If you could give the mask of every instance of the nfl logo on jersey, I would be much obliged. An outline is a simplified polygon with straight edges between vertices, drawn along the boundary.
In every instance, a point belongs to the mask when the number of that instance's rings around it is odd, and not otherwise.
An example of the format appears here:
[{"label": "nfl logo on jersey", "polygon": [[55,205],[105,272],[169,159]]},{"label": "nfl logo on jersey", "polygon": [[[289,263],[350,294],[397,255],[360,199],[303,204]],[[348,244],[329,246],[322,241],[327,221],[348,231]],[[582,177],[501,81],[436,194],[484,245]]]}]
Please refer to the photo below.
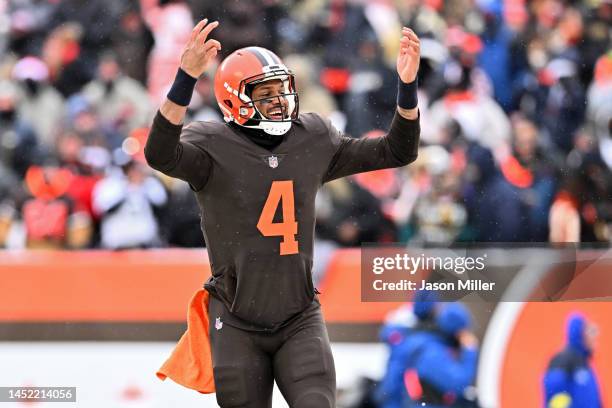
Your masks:
[{"label": "nfl logo on jersey", "polygon": [[220,317],[217,317],[215,321],[215,326],[216,330],[221,330],[223,326],[223,324]]},{"label": "nfl logo on jersey", "polygon": [[278,157],[276,156],[269,156],[268,159],[268,163],[271,168],[275,168],[278,167]]}]

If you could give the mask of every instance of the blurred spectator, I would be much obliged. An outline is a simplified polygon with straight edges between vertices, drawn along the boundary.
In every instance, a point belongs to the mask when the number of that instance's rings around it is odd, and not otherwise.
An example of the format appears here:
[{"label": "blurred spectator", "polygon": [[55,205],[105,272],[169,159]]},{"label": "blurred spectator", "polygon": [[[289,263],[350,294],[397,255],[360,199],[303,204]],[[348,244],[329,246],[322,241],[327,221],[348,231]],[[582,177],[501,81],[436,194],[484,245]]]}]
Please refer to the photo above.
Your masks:
[{"label": "blurred spectator", "polygon": [[0,162],[0,204],[4,201],[11,196],[11,190],[19,183],[19,179],[12,169],[5,164],[7,163]]},{"label": "blurred spectator", "polygon": [[391,123],[396,107],[396,101],[388,96],[397,92],[397,75],[391,68],[386,65],[383,59],[382,49],[377,40],[373,31],[364,30],[361,38],[357,44],[357,59],[351,66],[346,99],[345,100],[345,110],[347,114],[347,120],[346,133],[356,137],[375,129],[384,129]]},{"label": "blurred spectator", "polygon": [[[353,30],[350,43],[337,44],[336,32],[329,45],[337,47],[351,47],[343,50],[343,56],[334,56],[334,58],[345,57],[345,61],[339,61],[338,68],[331,67],[333,74],[333,69],[343,68],[345,63],[349,73],[345,97],[342,101],[346,116],[346,132],[356,137],[375,129],[386,129],[393,117],[396,101],[390,96],[397,93],[397,77],[395,70],[397,51],[397,33],[401,28],[398,12],[391,2],[377,1],[375,2],[364,2],[362,6],[356,6],[346,2],[338,2],[336,10],[332,7],[333,13],[339,13],[336,18],[352,18],[346,22],[354,24],[363,19],[363,24],[355,27],[342,27],[343,36],[348,34],[345,30]],[[340,19],[340,24],[345,23]]]},{"label": "blurred spectator", "polygon": [[52,150],[55,142],[55,137],[64,115],[64,98],[56,89],[49,85],[49,71],[45,63],[37,57],[27,56],[18,61],[13,68],[12,77],[20,83],[22,90],[22,98],[18,108],[20,117],[33,126],[40,142],[46,150]]},{"label": "blurred spectator", "polygon": [[432,188],[432,179],[437,176],[443,176],[444,173],[449,170],[449,154],[443,147],[436,145],[431,146],[425,146],[420,148],[418,157],[414,163],[403,171],[403,180],[398,198],[393,203],[390,210],[391,216],[400,229],[400,239],[403,243],[414,237],[416,233],[415,216],[415,209],[418,202],[425,196],[429,194]]},{"label": "blurred spectator", "polygon": [[612,171],[612,50],[599,58],[595,67],[594,79],[588,91],[587,104],[587,116],[589,125],[592,127],[598,141],[599,153],[610,171]]},{"label": "blurred spectator", "polygon": [[10,246],[9,244],[10,238],[11,233],[14,229],[16,222],[17,215],[14,206],[13,206],[6,202],[2,202],[0,205],[0,248],[6,248]]},{"label": "blurred spectator", "polygon": [[406,405],[415,407],[426,406],[431,408],[446,407],[464,407],[477,406],[475,401],[475,393],[472,386],[475,380],[478,356],[478,342],[476,337],[470,330],[471,318],[467,309],[459,303],[447,303],[441,308],[436,317],[437,331],[423,331],[407,338],[404,344],[406,351],[406,361],[405,383],[409,398]]},{"label": "blurred spectator", "polygon": [[227,0],[223,2],[214,2],[209,10],[211,14],[206,16],[212,21],[218,20],[222,23],[212,34],[212,38],[218,39],[224,47],[221,50],[221,58],[225,57],[235,50],[241,48],[254,45],[255,44],[267,48],[272,48],[272,35],[270,30],[274,30],[275,22],[266,19],[266,10],[273,1],[251,0]]},{"label": "blurred spectator", "polygon": [[8,13],[9,3],[8,5],[8,0],[0,0],[0,18],[3,23],[0,29],[0,55],[5,55],[9,48],[9,43],[11,35],[10,31],[8,26],[9,26],[11,20]]},{"label": "blurred spectator", "polygon": [[102,177],[102,171],[108,164],[110,160],[109,154],[104,148],[92,146],[85,146],[83,141],[75,132],[67,132],[60,135],[57,141],[57,157],[62,168],[67,169],[71,172],[71,181],[67,188],[67,194],[73,201],[76,210],[84,212],[91,218],[96,218],[97,214],[93,211],[92,194],[94,187]]},{"label": "blurred spectator", "polygon": [[568,319],[567,330],[566,347],[552,358],[544,375],[543,382],[545,401],[545,407],[550,408],[602,408],[602,403],[597,376],[590,364],[590,360],[596,348],[597,327],[580,314],[574,314]]},{"label": "blurred spectator", "polygon": [[317,236],[322,239],[332,240],[342,246],[355,246],[362,242],[392,242],[395,238],[395,228],[392,222],[383,215],[380,203],[371,193],[359,186],[353,181],[340,179],[326,184],[318,195],[318,223],[316,228]]},{"label": "blurred spectator", "polygon": [[521,199],[518,189],[510,184],[503,176],[496,166],[491,151],[475,144],[470,147],[468,154],[467,182],[464,192],[465,201],[468,214],[468,222],[474,230],[474,237],[476,242],[523,242],[528,238],[527,209]]},{"label": "blurred spectator", "polygon": [[118,19],[123,0],[89,0],[85,2],[78,0],[62,0],[57,3],[49,23],[49,29],[57,30],[70,25],[74,31],[79,32],[79,54],[91,78],[94,74],[100,50],[111,46],[111,38],[118,24]]},{"label": "blurred spectator", "polygon": [[292,54],[282,59],[286,65],[295,75],[297,88],[299,93],[299,106],[300,112],[317,112],[323,116],[329,118],[331,114],[338,109],[335,101],[327,89],[321,86],[316,79],[315,73],[317,68],[309,58],[296,54]]},{"label": "blurred spectator", "polygon": [[593,138],[587,133],[583,133],[576,139],[577,145],[568,158],[567,173],[561,182],[561,186],[555,197],[549,217],[550,241],[555,242],[610,242],[612,238],[612,206],[610,198],[612,194],[612,178],[608,169],[599,156]]},{"label": "blurred spectator", "polygon": [[75,23],[70,22],[59,26],[51,32],[45,40],[42,52],[42,59],[48,67],[51,82],[65,98],[77,92],[88,82],[93,78],[95,66],[93,62],[83,55],[80,43],[83,34],[82,27]]},{"label": "blurred spectator", "polygon": [[581,224],[578,199],[572,190],[576,189],[575,183],[570,183],[563,186],[561,190],[557,194],[551,207],[549,218],[549,241],[555,243],[571,242],[569,243],[580,242],[581,232],[580,224]]},{"label": "blurred spectator", "polygon": [[526,33],[522,33],[513,44],[513,63],[516,64],[515,71],[517,71],[512,86],[512,99],[511,106],[513,110],[519,111],[532,120],[537,121],[538,125],[540,124],[545,95],[546,84],[549,78],[544,74],[544,69],[550,58],[544,40],[537,36],[530,36]]},{"label": "blurred spectator", "polygon": [[558,58],[551,61],[542,73],[545,77],[545,97],[542,112],[542,123],[553,145],[566,155],[573,145],[573,135],[583,122],[585,117],[585,90],[578,78],[577,66],[572,60],[564,58]]},{"label": "blurred spectator", "polygon": [[115,249],[144,248],[159,245],[159,224],[154,211],[166,204],[168,198],[166,190],[158,179],[150,175],[150,171],[146,165],[134,160],[121,150],[115,150],[115,159],[120,168],[116,169],[96,185],[93,191],[93,208],[101,216],[101,245],[105,248]]},{"label": "blurred spectator", "polygon": [[124,136],[111,126],[101,120],[96,110],[86,98],[79,94],[77,94],[68,99],[66,104],[67,112],[67,122],[72,130],[80,137],[87,146],[97,146],[112,150],[122,145]]},{"label": "blurred spectator", "polygon": [[437,163],[429,166],[429,188],[423,195],[419,196],[415,205],[413,220],[416,231],[413,241],[422,244],[449,244],[457,240],[467,221],[467,213],[465,207],[461,201],[461,180],[458,174],[451,170],[451,157],[441,146],[428,146],[425,155],[430,155]]},{"label": "blurred spectator", "polygon": [[[21,55],[27,55],[40,54],[44,39],[47,34],[48,26],[51,16],[55,10],[56,6],[55,2],[44,0],[21,0],[19,1],[7,1],[4,10],[10,22],[10,48],[14,51]],[[4,51],[0,47],[0,54]]]},{"label": "blurred spectator", "polygon": [[371,35],[373,31],[365,15],[362,7],[348,0],[333,0],[324,5],[315,18],[315,23],[311,28],[310,40],[315,48],[321,48],[323,53],[323,67],[320,74],[320,80],[323,86],[327,88],[335,98],[339,106],[343,105],[345,96],[349,87],[350,69],[356,61],[360,42],[362,42],[366,35]]},{"label": "blurred spectator", "polygon": [[147,81],[147,65],[142,62],[147,61],[150,52],[154,44],[154,39],[152,33],[148,28],[141,13],[138,0],[128,0],[125,5],[123,11],[119,17],[119,22],[117,27],[113,31],[111,35],[112,51],[117,55],[117,59],[123,73],[128,76],[138,81],[141,85],[146,85]]},{"label": "blurred spectator", "polygon": [[510,109],[512,98],[511,89],[511,85],[513,81],[513,65],[511,62],[511,44],[515,34],[508,28],[503,19],[502,12],[503,5],[502,1],[487,0],[475,2],[479,7],[482,14],[482,22],[479,23],[485,26],[480,36],[483,41],[483,47],[482,51],[479,55],[478,62],[490,79],[493,87],[493,93],[496,100],[506,111]]},{"label": "blurred spectator", "polygon": [[504,178],[518,190],[523,202],[526,206],[528,230],[525,238],[531,241],[546,241],[548,236],[548,216],[556,185],[556,171],[554,161],[547,156],[538,144],[540,137],[536,124],[518,113],[513,119],[513,140],[512,153],[503,160],[501,167]]},{"label": "blurred spectator", "polygon": [[147,81],[147,86],[153,106],[159,106],[171,86],[179,64],[182,51],[190,36],[194,25],[191,11],[183,0],[140,0],[141,11],[145,21],[154,36],[154,46],[149,55]]},{"label": "blurred spectator", "polygon": [[418,82],[420,90],[418,97],[420,102],[419,107],[422,120],[425,121],[424,117],[427,115],[424,112],[428,111],[429,107],[433,102],[442,97],[445,91],[445,85],[442,71],[442,67],[449,57],[447,48],[438,41],[432,38],[425,37],[421,39],[421,58],[418,76]]},{"label": "blurred spectator", "polygon": [[381,62],[390,67],[395,67],[398,49],[397,34],[401,29],[402,25],[400,20],[400,16],[396,6],[392,1],[379,1],[365,2],[363,6],[364,8],[364,15],[376,36],[377,43],[381,46]]},{"label": "blurred spectator", "polygon": [[73,175],[69,169],[52,166],[33,166],[28,169],[25,180],[30,196],[23,204],[22,213],[27,248],[51,248],[55,249],[68,248],[83,248],[89,245],[93,234],[91,218],[76,207],[72,198],[67,192],[73,182]]},{"label": "blurred spectator", "polygon": [[26,171],[29,166],[36,162],[39,157],[38,141],[33,129],[30,124],[24,121],[18,116],[19,94],[19,89],[13,82],[7,81],[0,81],[0,162],[8,172],[13,172],[18,177],[23,179]]},{"label": "blurred spectator", "polygon": [[478,64],[479,59],[489,50],[484,50],[484,45],[482,39],[474,33],[460,26],[454,25],[449,26],[444,35],[444,43],[448,50],[450,55],[447,62],[453,62],[460,65],[461,72],[453,71],[455,69],[450,64],[451,71],[443,71],[443,77],[447,90],[461,91],[470,90],[477,95],[481,95],[490,97],[494,97],[494,91],[491,79],[486,72]]},{"label": "blurred spectator", "polygon": [[596,73],[592,72],[592,67],[596,65],[610,50],[610,37],[609,32],[605,29],[609,27],[612,16],[612,5],[607,1],[600,1],[591,3],[582,4],[576,9],[583,15],[583,38],[581,39],[577,48],[581,62],[584,62],[580,65],[581,75],[581,81],[585,84],[592,82]]},{"label": "blurred spectator", "polygon": [[510,135],[510,124],[507,116],[496,101],[487,95],[488,81],[484,75],[475,67],[476,57],[483,47],[478,37],[463,32],[457,28],[452,28],[447,35],[447,41],[454,56],[442,67],[444,80],[447,89],[442,99],[434,102],[428,113],[428,124],[423,127],[425,140],[432,143],[440,143],[444,127],[451,121],[459,123],[464,135],[468,139],[492,150],[496,155],[509,145]]},{"label": "blurred spectator", "polygon": [[135,80],[123,74],[115,54],[109,52],[100,57],[98,68],[97,78],[83,88],[82,94],[96,111],[101,121],[109,125],[114,129],[129,133],[132,129],[146,125],[152,115],[152,108],[145,88]]},{"label": "blurred spectator", "polygon": [[412,305],[404,305],[390,313],[387,317],[380,334],[381,341],[389,347],[389,356],[385,374],[376,391],[376,398],[380,408],[403,408],[409,398],[404,384],[404,373],[409,367],[407,366],[415,350],[415,346],[419,347],[420,343],[413,341],[412,336],[418,336],[418,333],[426,333],[436,330],[435,318],[438,306],[437,297],[434,292],[426,291],[419,291],[415,295]]}]

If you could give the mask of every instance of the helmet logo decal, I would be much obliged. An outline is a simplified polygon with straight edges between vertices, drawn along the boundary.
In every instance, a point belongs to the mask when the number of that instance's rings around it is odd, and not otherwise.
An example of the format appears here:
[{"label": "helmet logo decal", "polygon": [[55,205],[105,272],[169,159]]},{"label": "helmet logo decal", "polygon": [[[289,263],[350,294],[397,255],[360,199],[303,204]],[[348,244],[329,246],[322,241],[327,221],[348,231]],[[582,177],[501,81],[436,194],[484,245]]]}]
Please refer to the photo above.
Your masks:
[{"label": "helmet logo decal", "polygon": [[224,88],[230,93],[244,100],[246,97],[247,96],[243,94],[239,94],[238,90],[234,89],[226,82],[224,84]]}]

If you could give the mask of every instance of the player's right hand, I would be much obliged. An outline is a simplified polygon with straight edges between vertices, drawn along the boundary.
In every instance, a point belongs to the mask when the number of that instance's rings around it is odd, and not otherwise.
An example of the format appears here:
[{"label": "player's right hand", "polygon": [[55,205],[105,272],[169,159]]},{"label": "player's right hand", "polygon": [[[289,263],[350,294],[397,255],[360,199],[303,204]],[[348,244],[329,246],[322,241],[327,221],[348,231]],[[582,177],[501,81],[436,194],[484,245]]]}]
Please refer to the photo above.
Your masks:
[{"label": "player's right hand", "polygon": [[216,40],[207,38],[211,31],[219,25],[218,20],[208,24],[208,19],[203,19],[196,25],[192,31],[191,36],[182,53],[180,66],[186,73],[195,78],[199,78],[206,70],[208,66],[215,58],[218,52],[221,48],[220,42]]}]

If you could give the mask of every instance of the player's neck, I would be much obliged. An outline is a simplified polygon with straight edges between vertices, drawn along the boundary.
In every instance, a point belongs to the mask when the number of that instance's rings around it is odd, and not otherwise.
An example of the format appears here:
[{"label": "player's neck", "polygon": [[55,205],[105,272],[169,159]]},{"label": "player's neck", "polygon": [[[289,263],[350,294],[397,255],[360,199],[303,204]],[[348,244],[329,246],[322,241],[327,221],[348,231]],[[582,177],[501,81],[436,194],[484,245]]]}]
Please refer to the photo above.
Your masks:
[{"label": "player's neck", "polygon": [[284,136],[276,136],[267,134],[263,130],[259,129],[252,129],[241,126],[231,122],[228,123],[234,129],[244,134],[250,140],[257,145],[266,149],[271,150],[277,147],[284,140]]}]

